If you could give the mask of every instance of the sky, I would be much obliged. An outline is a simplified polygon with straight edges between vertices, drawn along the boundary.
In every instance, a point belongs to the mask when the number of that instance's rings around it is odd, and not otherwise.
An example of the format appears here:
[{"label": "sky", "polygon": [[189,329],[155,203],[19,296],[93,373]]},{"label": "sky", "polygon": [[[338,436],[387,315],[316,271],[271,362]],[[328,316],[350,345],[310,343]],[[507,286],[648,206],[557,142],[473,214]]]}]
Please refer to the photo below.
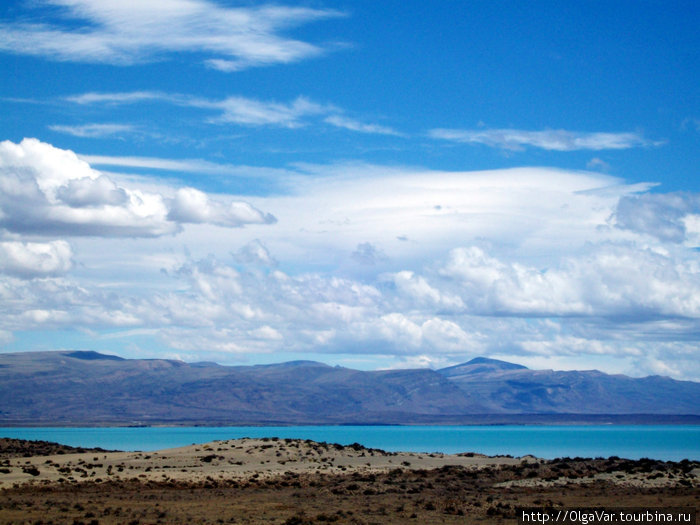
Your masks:
[{"label": "sky", "polygon": [[483,355],[545,369],[592,369],[635,376],[657,375],[700,381],[700,189],[699,4],[694,1],[372,1],[238,2],[219,0],[7,0],[0,10],[0,351],[93,350],[133,358],[163,358],[248,365],[307,359],[360,369],[445,367]]}]

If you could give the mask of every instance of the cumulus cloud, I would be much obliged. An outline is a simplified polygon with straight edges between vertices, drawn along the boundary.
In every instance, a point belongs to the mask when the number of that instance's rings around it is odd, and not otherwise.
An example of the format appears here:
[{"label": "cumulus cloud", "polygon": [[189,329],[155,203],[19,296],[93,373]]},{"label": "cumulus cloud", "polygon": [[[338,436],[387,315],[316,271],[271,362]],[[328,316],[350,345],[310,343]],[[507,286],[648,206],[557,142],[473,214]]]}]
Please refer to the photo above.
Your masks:
[{"label": "cumulus cloud", "polygon": [[180,223],[206,223],[229,227],[236,227],[248,224],[269,224],[277,222],[273,215],[264,213],[245,202],[236,202],[224,203],[213,200],[203,192],[192,188],[182,188],[177,191],[175,196],[170,202],[170,210],[167,217],[171,220]]},{"label": "cumulus cloud", "polygon": [[483,144],[488,146],[510,150],[521,150],[528,146],[547,150],[562,151],[622,149],[660,144],[646,139],[638,133],[628,132],[615,133],[603,132],[578,132],[563,130],[553,130],[533,131],[513,129],[491,129],[479,130],[445,129],[440,128],[429,131],[429,137],[461,143]]},{"label": "cumulus cloud", "polygon": [[58,200],[74,208],[102,206],[107,205],[118,206],[126,204],[129,199],[129,195],[125,189],[119,187],[106,176],[101,175],[96,178],[91,178],[87,177],[69,180],[63,185],[57,188],[55,194]]},{"label": "cumulus cloud", "polygon": [[[478,352],[487,347],[488,340],[477,330],[463,328],[457,320],[445,318],[437,313],[435,303],[396,310],[390,291],[352,280],[318,274],[292,276],[278,270],[265,274],[243,273],[211,257],[183,265],[176,274],[187,281],[190,287],[186,293],[159,296],[159,310],[169,312],[165,315],[175,327],[179,322],[184,326],[197,325],[204,329],[202,336],[217,339],[212,334],[227,334],[225,345],[231,348],[245,348],[249,341],[257,347],[263,343],[268,349],[303,351],[364,353],[386,355],[416,355],[428,350],[442,354]],[[185,349],[183,340],[178,348]]]},{"label": "cumulus cloud", "polygon": [[639,319],[674,317],[700,318],[700,272],[694,259],[685,260],[660,251],[621,245],[602,245],[586,256],[564,258],[557,267],[542,270],[515,262],[504,262],[490,256],[478,247],[454,249],[439,274],[460,287],[460,296],[473,312],[487,315],[566,316],[582,316]]},{"label": "cumulus cloud", "polygon": [[[560,264],[557,278],[574,282],[566,288],[578,290],[578,303],[585,306],[575,315],[568,315],[570,309],[548,302],[554,297],[546,284],[527,282],[536,277],[532,268],[515,277],[517,266],[474,251],[446,260],[444,268],[457,264],[462,271],[445,275],[425,269],[426,278],[404,270],[393,277],[403,287],[389,288],[318,273],[291,275],[275,269],[268,273],[240,271],[212,256],[180,265],[170,274],[184,284],[173,289],[152,289],[140,297],[125,294],[122,286],[117,293],[81,286],[61,278],[25,279],[0,278],[0,330],[73,327],[126,329],[125,339],[133,328],[156,328],[161,341],[176,349],[225,361],[225,355],[280,351],[398,356],[399,361],[426,360],[422,356],[431,356],[431,362],[454,362],[479,354],[507,356],[512,360],[541,365],[576,367],[603,356],[635,362],[636,373],[683,359],[692,362],[694,335],[700,331],[697,271],[690,263],[680,272],[681,262],[664,257],[677,273],[667,271],[644,289],[638,285],[659,269],[658,261],[638,262],[645,255],[630,250],[626,259],[609,262],[611,253]],[[635,260],[639,274],[618,283],[619,275]],[[684,331],[688,342],[663,343],[668,336],[676,338]],[[575,293],[558,296],[562,302],[577,301]],[[496,272],[476,271],[474,266],[496,267]],[[650,330],[649,314],[655,315],[656,329]],[[485,304],[475,299],[475,293],[487,296]],[[686,315],[683,329],[675,320]],[[555,277],[546,276],[541,280],[551,282]],[[683,373],[692,376],[692,366]],[[594,287],[588,295],[583,288]]]},{"label": "cumulus cloud", "polygon": [[70,245],[64,241],[55,241],[44,243],[9,241],[11,242],[0,242],[0,273],[22,278],[42,277],[63,274],[69,271],[73,264],[73,255]]},{"label": "cumulus cloud", "polygon": [[430,308],[440,311],[446,311],[455,312],[464,311],[466,305],[459,296],[449,291],[441,290],[429,284],[426,278],[411,271],[406,270],[384,276],[385,282],[390,282],[394,287],[397,298],[408,300],[413,308],[417,306],[424,308]]},{"label": "cumulus cloud", "polygon": [[57,6],[56,17],[51,20],[43,16],[34,20],[25,15],[15,21],[7,20],[0,22],[0,49],[9,53],[36,55],[56,60],[127,65],[167,58],[172,53],[203,53],[210,56],[206,61],[208,66],[223,71],[236,71],[250,67],[293,62],[322,54],[325,50],[321,46],[282,36],[282,30],[314,21],[340,16],[340,12],[334,10],[270,5],[223,7],[219,3],[203,0],[162,0],[137,4],[108,0],[45,0],[45,4]]},{"label": "cumulus cloud", "polygon": [[156,303],[151,297],[140,298],[135,294],[122,294],[106,291],[101,287],[78,282],[68,277],[37,276],[33,279],[4,276],[0,281],[0,330],[14,331],[63,330],[83,330],[96,331],[108,329],[129,329],[145,327],[162,327],[168,322],[165,312],[153,308]]},{"label": "cumulus cloud", "polygon": [[6,141],[0,143],[0,225],[9,231],[18,233],[103,236],[154,237],[179,232],[182,223],[209,223],[221,226],[234,227],[250,224],[268,224],[276,220],[270,214],[266,214],[247,203],[238,201],[220,202],[193,188],[179,189],[172,200],[162,194],[121,187],[108,177],[91,168],[88,163],[80,159],[71,151],[59,149],[35,139],[24,139],[19,145]]}]

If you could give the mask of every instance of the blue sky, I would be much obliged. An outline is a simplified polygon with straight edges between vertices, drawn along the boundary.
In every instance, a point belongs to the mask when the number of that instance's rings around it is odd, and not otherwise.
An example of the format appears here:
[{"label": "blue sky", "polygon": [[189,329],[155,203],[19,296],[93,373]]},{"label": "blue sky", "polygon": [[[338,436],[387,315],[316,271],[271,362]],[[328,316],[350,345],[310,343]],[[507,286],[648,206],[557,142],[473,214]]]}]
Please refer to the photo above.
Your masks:
[{"label": "blue sky", "polygon": [[481,354],[545,368],[596,368],[609,372],[700,379],[697,350],[700,331],[700,230],[698,57],[697,2],[336,2],[276,3],[156,0],[134,3],[112,0],[6,1],[0,8],[0,98],[3,108],[0,127],[0,343],[5,351],[75,348],[106,351],[129,357],[163,357],[236,363],[259,363],[305,358],[361,368],[447,366]]}]

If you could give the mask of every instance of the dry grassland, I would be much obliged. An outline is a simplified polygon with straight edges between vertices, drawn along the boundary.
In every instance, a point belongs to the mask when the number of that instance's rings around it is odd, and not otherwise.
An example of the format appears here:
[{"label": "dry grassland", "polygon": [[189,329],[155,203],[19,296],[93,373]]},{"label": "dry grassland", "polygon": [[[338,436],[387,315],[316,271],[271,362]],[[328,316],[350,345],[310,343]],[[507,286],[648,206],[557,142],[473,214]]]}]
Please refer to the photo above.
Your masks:
[{"label": "dry grassland", "polygon": [[66,447],[33,446],[11,440],[0,440],[0,523],[59,524],[115,524],[198,523],[297,524],[349,523],[360,524],[515,523],[516,508],[526,506],[583,507],[698,507],[700,465],[696,462],[629,461],[617,458],[586,460],[578,458],[547,461],[534,458],[487,457],[475,454],[444,455],[440,454],[389,453],[356,445],[344,446],[300,440],[240,439],[160,451],[155,453],[90,451],[77,452]]}]

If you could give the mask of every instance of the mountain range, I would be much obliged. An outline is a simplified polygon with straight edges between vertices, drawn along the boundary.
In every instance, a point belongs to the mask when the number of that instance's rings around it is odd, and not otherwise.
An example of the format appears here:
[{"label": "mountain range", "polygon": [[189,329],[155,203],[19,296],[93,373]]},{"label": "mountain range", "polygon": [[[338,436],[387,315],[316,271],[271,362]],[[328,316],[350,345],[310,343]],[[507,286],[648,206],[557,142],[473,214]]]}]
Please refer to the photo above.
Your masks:
[{"label": "mountain range", "polygon": [[223,366],[213,363],[192,363],[160,359],[129,359],[88,351],[0,353],[0,425],[108,425],[191,424],[227,425],[288,424],[433,424],[579,422],[700,422],[700,383],[655,376],[636,378],[593,371],[532,370],[517,364],[479,357],[463,364],[437,370],[417,369],[362,371],[310,361],[296,361],[270,365],[242,366]]}]

